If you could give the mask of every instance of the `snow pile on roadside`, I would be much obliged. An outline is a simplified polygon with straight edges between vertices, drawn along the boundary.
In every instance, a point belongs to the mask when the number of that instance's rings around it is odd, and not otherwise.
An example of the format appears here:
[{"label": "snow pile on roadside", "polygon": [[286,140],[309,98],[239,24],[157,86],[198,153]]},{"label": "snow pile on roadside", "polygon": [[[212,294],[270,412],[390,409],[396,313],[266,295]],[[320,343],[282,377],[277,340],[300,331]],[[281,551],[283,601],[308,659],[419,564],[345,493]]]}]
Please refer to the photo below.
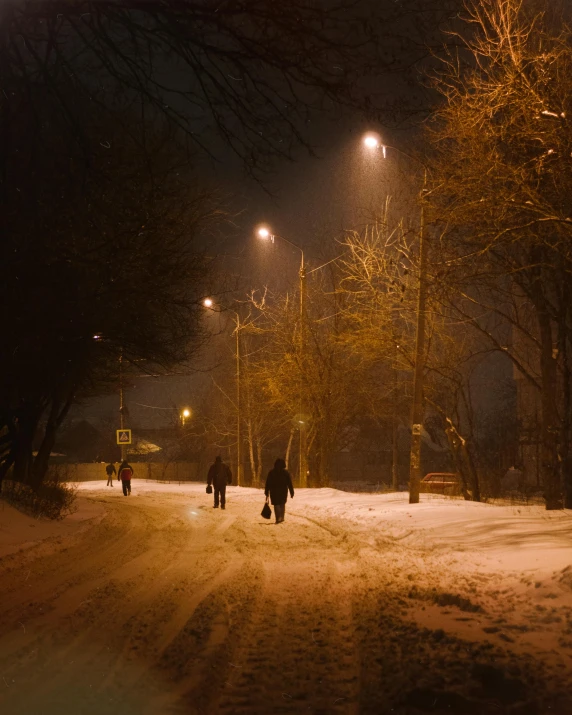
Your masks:
[{"label": "snow pile on roadside", "polygon": [[0,558],[17,551],[24,547],[38,543],[51,538],[63,538],[72,535],[89,522],[95,519],[102,518],[105,512],[103,505],[81,499],[77,510],[61,521],[40,520],[22,513],[5,501],[0,500]]},{"label": "snow pile on roadside", "polygon": [[331,489],[302,492],[301,501],[313,512],[327,511],[329,515],[349,520],[385,537],[410,546],[439,551],[469,552],[475,555],[470,563],[492,570],[540,570],[546,573],[561,569],[572,564],[572,512],[568,510],[547,512],[542,506],[503,506],[453,499],[422,493],[419,505],[409,505],[407,493],[375,494],[350,494]]}]

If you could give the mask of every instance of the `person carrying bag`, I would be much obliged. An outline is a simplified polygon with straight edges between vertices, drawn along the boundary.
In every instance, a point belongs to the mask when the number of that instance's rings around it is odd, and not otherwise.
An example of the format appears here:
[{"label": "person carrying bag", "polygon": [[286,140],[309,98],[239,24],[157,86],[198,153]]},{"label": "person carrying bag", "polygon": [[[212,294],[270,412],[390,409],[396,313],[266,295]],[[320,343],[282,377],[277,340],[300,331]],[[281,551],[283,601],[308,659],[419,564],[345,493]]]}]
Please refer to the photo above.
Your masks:
[{"label": "person carrying bag", "polygon": [[289,492],[292,499],[294,496],[294,491],[290,474],[287,470],[285,461],[279,458],[275,462],[274,468],[268,474],[265,487],[265,495],[268,501],[269,496],[274,508],[276,523],[283,523],[285,515],[285,507]]},{"label": "person carrying bag", "polygon": [[[219,502],[221,509],[225,510],[226,492],[226,486],[231,484],[232,480],[232,474],[230,468],[222,460],[220,456],[217,456],[214,463],[209,469],[207,480],[207,493],[212,493],[213,486],[214,488],[214,503],[213,508],[219,508]],[[211,491],[209,492],[209,486]]]}]

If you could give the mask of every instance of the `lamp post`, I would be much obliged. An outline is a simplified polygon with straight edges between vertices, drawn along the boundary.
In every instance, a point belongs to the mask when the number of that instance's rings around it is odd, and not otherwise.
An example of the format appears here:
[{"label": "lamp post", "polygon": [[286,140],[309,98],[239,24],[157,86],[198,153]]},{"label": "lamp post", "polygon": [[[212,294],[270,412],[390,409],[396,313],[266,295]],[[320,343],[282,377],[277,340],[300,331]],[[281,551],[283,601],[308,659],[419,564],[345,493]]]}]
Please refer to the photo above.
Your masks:
[{"label": "lamp post", "polygon": [[423,186],[419,195],[420,203],[419,254],[419,279],[414,367],[413,401],[411,416],[412,427],[410,457],[409,498],[409,504],[418,503],[419,499],[421,475],[421,433],[424,414],[423,391],[425,358],[425,333],[427,290],[427,277],[428,243],[425,233],[425,219],[423,198],[426,194],[427,174],[427,168],[416,158],[399,149],[382,144],[377,134],[369,133],[364,137],[363,142],[366,147],[371,150],[382,149],[384,158],[386,158],[386,150],[391,149],[423,165],[424,171],[424,177]]},{"label": "lamp post", "polygon": [[[237,467],[236,471],[237,479],[237,485],[240,486],[244,484],[244,471],[242,445],[241,423],[242,419],[241,408],[241,365],[240,342],[240,332],[243,326],[240,321],[240,317],[237,311],[231,311],[235,314],[236,326],[235,330],[236,340],[236,366],[235,370],[236,380],[236,394],[237,416],[236,428],[237,438],[237,446],[236,450],[237,458]],[[207,308],[212,309],[214,305],[212,298],[205,298],[202,304]]]},{"label": "lamp post", "polygon": [[241,421],[241,369],[240,346],[240,331],[243,327],[240,322],[240,315],[235,311],[236,326],[235,330],[236,338],[236,390],[237,412],[237,483],[239,486],[243,484],[244,478],[243,472],[244,470],[242,450]]},{"label": "lamp post", "polygon": [[300,349],[300,361],[299,406],[299,417],[298,421],[299,427],[299,487],[307,487],[307,427],[305,413],[305,406],[304,391],[302,377],[302,362],[305,352],[306,306],[306,273],[304,251],[300,246],[286,238],[272,233],[268,227],[263,226],[258,228],[257,235],[262,239],[274,242],[276,238],[287,243],[300,251],[301,256],[301,260],[299,272],[300,312],[300,331],[299,335]]},{"label": "lamp post", "polygon": [[[119,357],[119,377],[120,399],[120,405],[119,409],[120,415],[120,429],[124,431],[124,417],[125,407],[124,400],[123,377],[122,362],[123,364],[123,350],[121,349]],[[121,454],[121,462],[123,463],[126,459],[126,445],[122,443],[120,446]]]},{"label": "lamp post", "polygon": [[185,425],[186,421],[191,415],[191,411],[187,408],[186,408],[182,410],[181,415],[181,421],[183,428]]}]

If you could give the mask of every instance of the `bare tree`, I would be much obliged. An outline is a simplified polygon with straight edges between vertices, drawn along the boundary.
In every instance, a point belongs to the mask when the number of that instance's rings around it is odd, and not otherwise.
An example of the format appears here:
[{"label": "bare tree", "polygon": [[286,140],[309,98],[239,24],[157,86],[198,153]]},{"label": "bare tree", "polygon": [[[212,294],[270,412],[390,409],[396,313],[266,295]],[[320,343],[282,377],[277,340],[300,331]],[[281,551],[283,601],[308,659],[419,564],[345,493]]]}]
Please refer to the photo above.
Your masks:
[{"label": "bare tree", "polygon": [[[88,150],[90,145],[74,102],[79,98],[95,102],[98,113],[110,113],[121,122],[118,106],[130,106],[133,116],[164,118],[183,132],[193,147],[216,157],[218,143],[230,148],[252,175],[260,176],[277,158],[292,158],[295,145],[311,146],[306,127],[316,112],[339,107],[360,108],[370,114],[383,111],[385,117],[398,120],[419,110],[419,100],[410,102],[412,79],[419,63],[429,55],[426,41],[437,33],[441,19],[458,5],[458,0],[404,0],[398,4],[388,0],[372,3],[368,0],[333,0],[327,3],[299,0],[278,4],[270,0],[91,0],[3,0],[0,9],[0,73],[3,91],[0,101],[3,134],[8,134],[23,102],[33,105],[38,126],[42,123],[43,97],[28,95],[27,88],[40,86],[57,100],[71,136]],[[380,75],[393,75],[391,91],[378,92],[373,89]]]},{"label": "bare tree", "polygon": [[[351,317],[346,338],[354,351],[369,364],[369,371],[376,365],[382,366],[379,383],[374,391],[381,403],[377,408],[391,414],[391,410],[408,416],[412,399],[412,373],[415,361],[415,329],[417,306],[418,260],[416,254],[417,232],[406,228],[404,220],[392,220],[389,203],[377,223],[361,234],[351,233],[346,240],[347,256],[342,262],[342,288],[350,297],[347,309]],[[441,309],[439,298],[441,286],[435,282],[431,287],[427,315],[427,344],[424,358],[426,417],[432,412],[440,415],[441,429],[447,436],[452,458],[463,481],[463,492],[466,498],[480,500],[479,478],[475,466],[472,423],[473,419],[472,405],[469,398],[471,365],[479,349],[462,323]]]},{"label": "bare tree", "polygon": [[22,116],[22,132],[10,149],[10,200],[3,206],[2,219],[5,232],[0,251],[3,277],[0,290],[0,307],[4,336],[0,350],[0,413],[4,434],[1,474],[13,465],[15,478],[37,488],[42,482],[57,432],[70,407],[81,392],[101,389],[117,380],[119,356],[135,369],[158,372],[189,360],[202,338],[200,299],[205,289],[205,278],[208,265],[192,241],[216,214],[200,192],[189,192],[188,178],[169,139],[161,135],[149,141],[146,156],[141,155],[127,136],[117,133],[118,147],[112,154],[105,146],[92,153],[92,168],[88,177],[75,161],[76,156],[59,132],[59,124],[48,115],[43,135],[45,153],[37,156],[33,145],[25,145],[26,115]]},{"label": "bare tree", "polygon": [[[486,0],[466,3],[467,30],[457,35],[462,51],[451,56],[435,82],[444,99],[443,108],[436,113],[430,135],[437,153],[433,206],[447,224],[442,270],[458,289],[457,309],[491,345],[505,352],[530,386],[538,390],[542,414],[541,435],[543,480],[547,509],[561,506],[561,466],[569,466],[570,438],[570,296],[567,286],[570,269],[569,235],[571,230],[569,200],[572,182],[570,114],[572,94],[572,34],[554,7],[541,13],[542,2],[529,6],[520,0]],[[508,345],[490,325],[491,318],[512,329],[512,341]],[[566,503],[572,505],[572,479],[565,471]]]}]

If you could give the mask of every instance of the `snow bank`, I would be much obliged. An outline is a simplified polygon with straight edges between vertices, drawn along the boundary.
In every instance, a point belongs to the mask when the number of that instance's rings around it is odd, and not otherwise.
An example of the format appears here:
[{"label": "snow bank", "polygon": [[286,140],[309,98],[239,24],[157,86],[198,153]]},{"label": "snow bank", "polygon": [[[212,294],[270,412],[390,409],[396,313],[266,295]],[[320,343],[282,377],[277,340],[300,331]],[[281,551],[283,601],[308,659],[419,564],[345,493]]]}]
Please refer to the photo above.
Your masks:
[{"label": "snow bank", "polygon": [[48,539],[68,536],[74,533],[84,525],[94,519],[103,517],[105,511],[103,505],[86,500],[78,500],[76,511],[61,521],[40,520],[24,514],[19,511],[5,501],[0,500],[0,558]]}]

